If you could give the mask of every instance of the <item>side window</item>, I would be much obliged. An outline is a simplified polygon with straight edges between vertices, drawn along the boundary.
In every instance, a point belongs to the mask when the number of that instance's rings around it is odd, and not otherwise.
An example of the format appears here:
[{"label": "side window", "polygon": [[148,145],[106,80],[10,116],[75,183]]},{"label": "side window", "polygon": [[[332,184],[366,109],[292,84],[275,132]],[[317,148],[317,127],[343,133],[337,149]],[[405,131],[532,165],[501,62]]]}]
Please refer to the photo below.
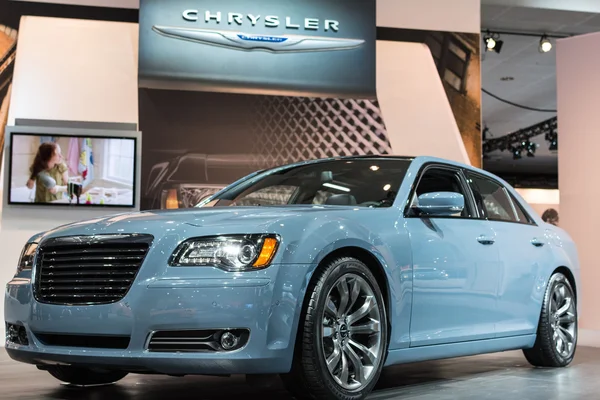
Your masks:
[{"label": "side window", "polygon": [[530,216],[529,216],[520,202],[511,194],[510,196],[512,201],[515,206],[516,211],[519,222],[530,224],[534,223]]},{"label": "side window", "polygon": [[473,192],[477,205],[483,212],[485,217],[490,220],[515,222],[519,221],[515,213],[515,209],[511,200],[504,187],[489,179],[476,175],[468,173],[468,180]]},{"label": "side window", "polygon": [[418,201],[418,197],[424,194],[436,192],[452,192],[462,194],[465,198],[465,207],[461,213],[457,213],[452,217],[460,217],[464,218],[471,217],[471,213],[468,206],[467,197],[463,188],[458,172],[451,170],[439,168],[430,168],[423,174],[419,182],[414,195],[411,206],[416,205]]}]

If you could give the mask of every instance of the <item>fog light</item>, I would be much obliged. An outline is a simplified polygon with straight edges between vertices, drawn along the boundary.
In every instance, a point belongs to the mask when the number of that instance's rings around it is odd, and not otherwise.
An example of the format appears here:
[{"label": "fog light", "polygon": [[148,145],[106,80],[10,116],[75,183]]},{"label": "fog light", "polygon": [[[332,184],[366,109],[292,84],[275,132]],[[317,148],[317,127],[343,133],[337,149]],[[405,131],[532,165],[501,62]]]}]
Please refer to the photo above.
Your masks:
[{"label": "fog light", "polygon": [[26,346],[30,345],[29,344],[28,338],[26,330],[22,325],[19,329],[18,334],[19,344]]},{"label": "fog light", "polygon": [[8,324],[6,335],[6,338],[8,342],[14,343],[18,343],[18,327],[12,324]]},{"label": "fog light", "polygon": [[6,323],[6,341],[9,343],[17,344],[25,346],[29,345],[29,342],[27,332],[24,326]]},{"label": "fog light", "polygon": [[239,337],[230,332],[226,331],[228,332],[223,333],[220,340],[221,346],[224,350],[231,350],[237,347],[237,346],[239,342]]}]

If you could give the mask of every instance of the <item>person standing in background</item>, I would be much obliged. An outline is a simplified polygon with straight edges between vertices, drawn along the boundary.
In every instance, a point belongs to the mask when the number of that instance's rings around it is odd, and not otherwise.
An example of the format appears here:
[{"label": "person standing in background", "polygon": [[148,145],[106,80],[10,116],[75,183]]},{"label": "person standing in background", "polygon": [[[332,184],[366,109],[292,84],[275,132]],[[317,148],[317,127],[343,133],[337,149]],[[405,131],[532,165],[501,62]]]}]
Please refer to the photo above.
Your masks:
[{"label": "person standing in background", "polygon": [[559,220],[559,215],[558,213],[555,209],[552,208],[548,209],[542,214],[542,218],[544,222],[551,224],[555,226],[558,226]]}]

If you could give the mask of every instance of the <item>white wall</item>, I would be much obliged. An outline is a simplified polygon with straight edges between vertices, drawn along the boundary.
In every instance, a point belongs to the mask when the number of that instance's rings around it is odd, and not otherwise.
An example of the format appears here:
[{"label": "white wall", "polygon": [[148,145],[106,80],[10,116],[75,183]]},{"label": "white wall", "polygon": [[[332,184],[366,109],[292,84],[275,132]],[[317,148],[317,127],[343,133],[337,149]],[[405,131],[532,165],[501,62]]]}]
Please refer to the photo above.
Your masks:
[{"label": "white wall", "polygon": [[600,194],[600,186],[598,182],[600,138],[598,127],[600,123],[600,74],[600,34],[591,34],[558,40],[557,47],[558,128],[560,132],[559,161],[560,213],[560,224],[573,238],[577,244],[580,257],[582,281],[580,304],[582,304],[581,329],[597,334],[584,336],[585,340],[595,338],[593,344],[600,345],[600,292],[597,287],[600,280],[600,269],[598,265],[598,221],[600,221],[600,209],[597,205]]},{"label": "white wall", "polygon": [[439,157],[470,164],[470,160],[437,69],[428,47],[424,44],[399,42],[382,41],[377,43],[377,95],[393,152],[397,155],[419,156],[424,155]]},{"label": "white wall", "polygon": [[443,31],[473,33],[481,32],[480,0],[377,0],[377,26],[382,27]]},{"label": "white wall", "polygon": [[15,118],[32,119],[70,120],[100,122],[138,123],[137,82],[137,45],[138,39],[137,24],[34,17],[23,17],[20,28],[8,125],[14,125]]}]

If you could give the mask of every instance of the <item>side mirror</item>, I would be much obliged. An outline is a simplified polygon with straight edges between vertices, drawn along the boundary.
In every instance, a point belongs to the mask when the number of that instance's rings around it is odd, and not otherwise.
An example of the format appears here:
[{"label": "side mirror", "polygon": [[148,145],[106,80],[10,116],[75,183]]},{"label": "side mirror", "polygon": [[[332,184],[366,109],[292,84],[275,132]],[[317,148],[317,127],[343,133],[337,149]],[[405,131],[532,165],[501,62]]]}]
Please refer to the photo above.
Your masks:
[{"label": "side mirror", "polygon": [[465,200],[463,194],[452,192],[433,192],[424,194],[418,197],[417,202],[418,203],[411,208],[415,211],[417,215],[432,216],[449,216],[461,213],[465,206]]}]

